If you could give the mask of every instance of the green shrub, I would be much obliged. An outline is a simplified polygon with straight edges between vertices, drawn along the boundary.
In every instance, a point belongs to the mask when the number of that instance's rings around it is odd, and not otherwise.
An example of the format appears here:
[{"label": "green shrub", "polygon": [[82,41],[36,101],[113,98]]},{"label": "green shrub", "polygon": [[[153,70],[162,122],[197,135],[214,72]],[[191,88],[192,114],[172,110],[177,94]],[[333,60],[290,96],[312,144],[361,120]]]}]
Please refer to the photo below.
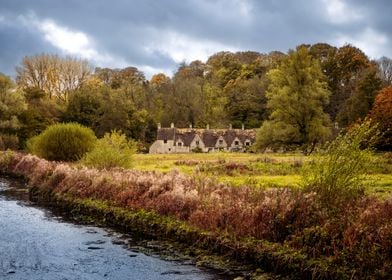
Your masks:
[{"label": "green shrub", "polygon": [[117,167],[130,168],[132,164],[132,156],[136,150],[136,143],[132,140],[127,140],[126,136],[120,132],[116,131],[112,131],[111,133],[106,133],[103,138],[99,139],[96,144],[93,150],[86,154],[82,160],[83,164],[90,167],[94,167],[100,169],[107,169]]},{"label": "green shrub", "polygon": [[75,161],[80,159],[89,151],[93,148],[96,142],[96,137],[94,133],[91,129],[76,123],[67,123],[65,124],[56,124],[48,127],[40,134],[28,140],[27,145],[27,149],[32,153],[47,160],[70,161]]},{"label": "green shrub", "polygon": [[376,127],[371,125],[370,121],[366,121],[361,124],[353,127],[345,134],[339,135],[334,141],[329,144],[325,150],[314,156],[313,161],[304,170],[304,175],[305,189],[309,191],[315,191],[325,206],[332,208],[340,203],[359,197],[364,191],[365,185],[370,180],[366,180],[366,172],[372,165],[373,158],[372,155],[372,147],[376,141],[378,133]]}]

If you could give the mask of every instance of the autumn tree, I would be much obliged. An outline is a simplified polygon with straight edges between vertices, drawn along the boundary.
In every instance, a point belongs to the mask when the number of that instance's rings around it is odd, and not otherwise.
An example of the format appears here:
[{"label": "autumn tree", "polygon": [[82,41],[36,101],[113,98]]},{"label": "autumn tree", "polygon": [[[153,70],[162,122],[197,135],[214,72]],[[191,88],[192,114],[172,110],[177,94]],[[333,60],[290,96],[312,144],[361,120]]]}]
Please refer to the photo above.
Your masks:
[{"label": "autumn tree", "polygon": [[68,101],[70,93],[79,88],[88,77],[90,73],[90,67],[88,61],[70,57],[61,57],[57,55],[45,54],[28,57],[28,56],[25,57],[20,65],[16,67],[17,75],[16,79],[18,86],[25,90],[28,88],[37,88],[45,92],[48,97],[64,103]]},{"label": "autumn tree", "polygon": [[380,150],[392,151],[392,86],[383,89],[377,94],[374,104],[369,116],[374,122],[378,124],[378,128],[381,130],[382,134],[381,138],[377,146]]},{"label": "autumn tree", "polygon": [[[330,101],[326,109],[331,117],[335,121],[341,110],[345,110],[344,105],[346,101],[350,98],[355,91],[355,88],[359,80],[364,77],[363,72],[372,67],[372,66],[367,56],[359,49],[351,45],[346,45],[337,49],[332,56],[328,56],[326,60],[322,65],[324,66],[323,71],[327,78],[328,85],[331,92]],[[341,123],[341,125],[346,125],[345,123]]]},{"label": "autumn tree", "polygon": [[259,148],[289,146],[293,145],[302,147],[304,152],[311,152],[316,144],[325,140],[330,134],[330,121],[328,115],[323,111],[323,107],[328,101],[330,93],[328,90],[325,78],[317,61],[311,57],[306,47],[300,47],[295,51],[291,50],[288,55],[277,68],[269,71],[267,75],[270,82],[269,88],[266,94],[267,100],[267,105],[271,113],[268,120],[264,121],[257,135],[257,144]]},{"label": "autumn tree", "polygon": [[216,83],[222,88],[231,80],[235,79],[239,76],[240,72],[241,66],[240,62],[233,52],[218,52],[210,57],[207,61],[208,68],[209,74],[215,83]]}]

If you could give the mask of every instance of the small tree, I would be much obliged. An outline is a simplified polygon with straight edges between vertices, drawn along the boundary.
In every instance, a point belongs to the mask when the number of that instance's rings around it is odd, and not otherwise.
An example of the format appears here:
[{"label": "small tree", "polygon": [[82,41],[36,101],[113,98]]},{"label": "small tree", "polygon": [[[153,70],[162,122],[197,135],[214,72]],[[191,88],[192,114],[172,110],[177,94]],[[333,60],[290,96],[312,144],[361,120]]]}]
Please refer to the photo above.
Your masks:
[{"label": "small tree", "polygon": [[87,166],[101,169],[105,168],[107,169],[115,167],[120,167],[127,168],[131,167],[132,163],[132,156],[136,150],[136,143],[131,140],[127,140],[126,136],[122,133],[117,131],[113,131],[110,133],[106,133],[103,138],[99,139],[93,150],[85,155],[81,162]]},{"label": "small tree", "polygon": [[345,134],[339,135],[334,141],[329,144],[325,150],[316,155],[312,164],[305,168],[304,177],[305,189],[308,191],[315,191],[325,206],[332,207],[340,203],[357,197],[364,193],[364,189],[366,176],[366,172],[372,164],[372,147],[375,143],[378,137],[377,127],[372,125],[368,120],[362,123],[353,127]]},{"label": "small tree", "polygon": [[47,128],[40,134],[28,140],[27,147],[30,152],[36,155],[49,160],[70,161],[74,161],[78,160],[84,156],[84,154],[91,150],[94,146],[96,141],[96,137],[94,133],[91,129],[76,123],[69,123],[65,124],[58,124],[52,125]]},{"label": "small tree", "polygon": [[328,103],[328,99],[330,92],[328,91],[324,76],[317,61],[311,58],[306,47],[300,47],[295,51],[290,51],[288,57],[284,58],[281,64],[278,68],[269,71],[267,75],[270,81],[269,91],[266,93],[267,101],[267,106],[271,113],[268,120],[264,122],[257,135],[257,145],[261,149],[271,146],[288,146],[293,145],[301,147],[305,153],[311,152],[316,144],[325,140],[330,134],[330,121],[328,116],[323,110],[324,105]]}]

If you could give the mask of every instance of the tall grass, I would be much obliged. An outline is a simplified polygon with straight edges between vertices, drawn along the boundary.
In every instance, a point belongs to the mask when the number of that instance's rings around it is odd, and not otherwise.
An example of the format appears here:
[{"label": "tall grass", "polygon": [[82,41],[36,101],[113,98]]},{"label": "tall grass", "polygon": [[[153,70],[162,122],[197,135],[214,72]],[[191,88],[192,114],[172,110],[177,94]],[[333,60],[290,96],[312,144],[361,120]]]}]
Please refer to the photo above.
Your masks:
[{"label": "tall grass", "polygon": [[314,162],[305,167],[304,180],[305,190],[316,192],[325,206],[332,208],[363,195],[366,185],[367,171],[371,169],[373,165],[372,146],[376,141],[377,137],[377,128],[371,125],[370,121],[366,121],[361,124],[352,127],[347,133],[339,135],[336,139],[327,146],[327,148],[318,155],[314,157]]}]

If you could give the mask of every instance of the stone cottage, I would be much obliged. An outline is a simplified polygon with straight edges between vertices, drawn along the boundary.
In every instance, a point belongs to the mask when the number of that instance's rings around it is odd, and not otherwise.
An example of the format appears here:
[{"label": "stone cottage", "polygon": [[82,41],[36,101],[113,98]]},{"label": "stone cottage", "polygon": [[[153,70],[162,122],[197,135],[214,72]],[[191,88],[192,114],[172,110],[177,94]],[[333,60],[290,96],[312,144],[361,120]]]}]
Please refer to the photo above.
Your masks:
[{"label": "stone cottage", "polygon": [[209,152],[222,151],[239,152],[248,150],[255,141],[256,131],[253,129],[232,129],[231,127],[228,129],[209,129],[208,124],[206,129],[195,129],[191,127],[186,129],[175,128],[173,123],[170,128],[161,128],[159,124],[158,127],[157,139],[151,146],[149,152],[153,154],[170,153],[186,153],[199,151],[200,152]]}]

